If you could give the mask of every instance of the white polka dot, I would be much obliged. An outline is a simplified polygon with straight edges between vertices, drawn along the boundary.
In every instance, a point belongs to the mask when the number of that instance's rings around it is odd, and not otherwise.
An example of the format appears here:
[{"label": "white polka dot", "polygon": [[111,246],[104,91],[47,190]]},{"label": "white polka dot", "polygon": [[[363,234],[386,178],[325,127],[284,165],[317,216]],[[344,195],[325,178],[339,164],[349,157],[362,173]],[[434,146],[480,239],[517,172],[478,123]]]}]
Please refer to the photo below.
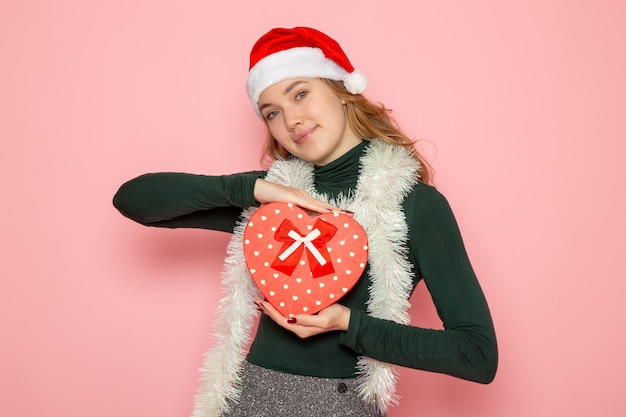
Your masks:
[{"label": "white polka dot", "polygon": [[365,265],[364,263],[360,263],[359,265],[362,269],[363,267],[364,269]]},{"label": "white polka dot", "polygon": [[269,265],[269,262],[264,262],[264,266],[267,267],[269,267],[270,263]]},{"label": "white polka dot", "polygon": [[302,219],[303,217],[304,216],[300,213],[297,215],[298,219]]},{"label": "white polka dot", "polygon": [[328,247],[327,250],[329,253],[332,252],[332,247]]},{"label": "white polka dot", "polygon": [[299,283],[303,282],[302,281],[302,278],[296,278],[296,282]]},{"label": "white polka dot", "polygon": [[266,285],[266,281],[265,280],[261,280],[260,282],[262,285]]},{"label": "white polka dot", "polygon": [[343,287],[342,290],[344,293],[348,291],[348,288]]},{"label": "white polka dot", "polygon": [[322,288],[326,285],[322,282],[319,283],[320,288]]},{"label": "white polka dot", "polygon": [[367,251],[368,250],[368,246],[366,244],[365,246],[364,244],[363,249]]},{"label": "white polka dot", "polygon": [[259,256],[260,252],[259,251],[255,251],[253,252],[254,256]]},{"label": "white polka dot", "polygon": [[321,305],[321,301],[317,300],[316,299],[316,303],[315,301],[316,305],[320,306],[318,305]]},{"label": "white polka dot", "polygon": [[256,269],[250,269],[250,273],[253,274],[256,272]]},{"label": "white polka dot", "polygon": [[345,245],[345,241],[341,240],[343,241],[340,241],[340,245],[343,245],[341,246]]},{"label": "white polka dot", "polygon": [[359,238],[360,237],[356,234],[353,234],[353,239],[355,239],[355,240]]},{"label": "white polka dot", "polygon": [[289,203],[287,204],[289,208],[293,208],[294,205],[291,203]]},{"label": "white polka dot", "polygon": [[263,221],[267,220],[267,217],[265,216],[261,216],[261,220]]},{"label": "white polka dot", "polygon": [[285,303],[284,302],[280,302],[279,306],[280,305],[282,307],[286,306],[285,305]]},{"label": "white polka dot", "polygon": [[352,257],[356,256],[355,255],[355,253],[353,252],[349,252],[349,256]]},{"label": "white polka dot", "polygon": [[339,217],[340,213],[336,211],[333,212],[334,217]]},{"label": "white polka dot", "polygon": [[288,289],[288,284],[284,284],[283,287],[284,289]]},{"label": "white polka dot", "polygon": [[304,312],[307,312],[308,311],[308,307],[304,306],[303,309]]},{"label": "white polka dot", "polygon": [[275,214],[279,214],[280,213],[280,209],[275,209],[274,213],[275,211]]},{"label": "white polka dot", "polygon": [[330,295],[329,293],[329,298],[334,299],[335,297],[335,296],[332,292]]},{"label": "white polka dot", "polygon": [[336,262],[339,263],[343,262],[342,261],[342,259],[341,258],[337,258]]},{"label": "white polka dot", "polygon": [[269,294],[270,296],[274,296],[275,295],[275,291],[270,291]]},{"label": "white polka dot", "polygon": [[254,225],[254,224],[251,220],[248,224],[249,227],[253,227]]},{"label": "white polka dot", "polygon": [[274,247],[273,246],[272,244],[268,244],[267,248],[268,246],[268,250],[269,248],[270,250]]},{"label": "white polka dot", "polygon": [[343,227],[344,225],[344,228],[348,228],[349,226],[349,224],[348,223],[344,223]]},{"label": "white polka dot", "polygon": [[298,299],[298,296],[295,295],[291,298],[295,301],[299,300]]},{"label": "white polka dot", "polygon": [[312,290],[311,292],[311,289],[307,289],[306,292],[307,294],[311,294]]},{"label": "white polka dot", "polygon": [[273,276],[274,278],[278,278],[279,276],[279,274],[278,273],[274,273]]},{"label": "white polka dot", "polygon": [[299,261],[300,265],[305,265],[306,263],[306,261],[302,260]]},{"label": "white polka dot", "polygon": [[313,226],[311,225],[307,225],[307,229],[310,230],[312,230]]},{"label": "white polka dot", "polygon": [[245,241],[246,246],[247,245],[251,242],[247,239]]},{"label": "white polka dot", "polygon": [[345,271],[347,275],[350,275],[352,271],[351,270],[347,270]]},{"label": "white polka dot", "polygon": [[257,233],[257,237],[260,239],[264,238],[263,237],[263,234],[259,233],[258,235]]},{"label": "white polka dot", "polygon": [[333,276],[333,280],[336,281],[338,281],[339,277],[338,279],[338,276]]},{"label": "white polka dot", "polygon": [[271,228],[272,232],[276,232],[277,228],[274,226]]}]

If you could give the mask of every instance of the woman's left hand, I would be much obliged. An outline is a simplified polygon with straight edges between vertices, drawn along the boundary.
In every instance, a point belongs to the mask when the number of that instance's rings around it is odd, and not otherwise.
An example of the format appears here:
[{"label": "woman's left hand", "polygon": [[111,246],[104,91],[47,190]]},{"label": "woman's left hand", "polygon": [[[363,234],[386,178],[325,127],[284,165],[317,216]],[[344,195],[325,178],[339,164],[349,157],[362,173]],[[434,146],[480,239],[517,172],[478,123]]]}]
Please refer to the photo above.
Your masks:
[{"label": "woman's left hand", "polygon": [[338,330],[347,332],[350,318],[350,309],[340,304],[333,304],[314,315],[296,315],[289,318],[286,318],[273,307],[268,301],[258,300],[255,303],[263,313],[267,314],[271,318],[278,324],[284,328],[291,331],[301,338],[305,338],[330,331]]}]

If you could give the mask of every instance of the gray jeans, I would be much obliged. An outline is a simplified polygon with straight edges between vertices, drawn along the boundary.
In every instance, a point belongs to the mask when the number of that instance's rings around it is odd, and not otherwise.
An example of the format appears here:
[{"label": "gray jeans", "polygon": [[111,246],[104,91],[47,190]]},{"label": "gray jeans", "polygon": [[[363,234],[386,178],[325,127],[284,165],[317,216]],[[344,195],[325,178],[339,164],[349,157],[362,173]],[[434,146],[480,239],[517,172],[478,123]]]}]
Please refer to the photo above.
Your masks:
[{"label": "gray jeans", "polygon": [[231,404],[231,410],[224,417],[386,417],[377,412],[372,404],[368,404],[357,396],[356,379],[350,378],[335,379],[331,378],[321,378],[288,374],[269,370],[246,362],[244,363],[242,393],[239,402]]}]

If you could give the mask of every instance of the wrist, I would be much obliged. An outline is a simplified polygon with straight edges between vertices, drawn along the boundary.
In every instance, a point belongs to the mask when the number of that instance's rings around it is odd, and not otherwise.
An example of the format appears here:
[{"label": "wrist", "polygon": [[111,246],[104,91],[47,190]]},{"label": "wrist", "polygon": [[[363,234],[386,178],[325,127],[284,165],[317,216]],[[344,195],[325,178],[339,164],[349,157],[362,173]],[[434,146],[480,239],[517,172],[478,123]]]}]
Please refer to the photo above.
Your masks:
[{"label": "wrist", "polygon": [[264,179],[260,178],[257,178],[254,184],[253,193],[255,200],[259,202],[260,203],[264,203],[261,196],[262,194],[262,190]]},{"label": "wrist", "polygon": [[342,307],[342,314],[340,315],[339,326],[339,330],[343,331],[347,331],[349,327],[350,320],[351,314],[351,309],[347,307],[343,306]]}]

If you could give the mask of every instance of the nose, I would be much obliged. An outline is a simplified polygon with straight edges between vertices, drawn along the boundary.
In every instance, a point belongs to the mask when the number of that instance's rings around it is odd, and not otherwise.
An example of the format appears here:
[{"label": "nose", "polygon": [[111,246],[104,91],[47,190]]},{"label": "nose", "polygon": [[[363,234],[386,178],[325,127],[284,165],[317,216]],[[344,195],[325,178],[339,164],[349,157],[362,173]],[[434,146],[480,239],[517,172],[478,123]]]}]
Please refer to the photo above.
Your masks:
[{"label": "nose", "polygon": [[291,108],[287,109],[283,109],[283,119],[286,127],[288,131],[293,131],[301,122],[301,118],[299,113],[296,108]]}]

